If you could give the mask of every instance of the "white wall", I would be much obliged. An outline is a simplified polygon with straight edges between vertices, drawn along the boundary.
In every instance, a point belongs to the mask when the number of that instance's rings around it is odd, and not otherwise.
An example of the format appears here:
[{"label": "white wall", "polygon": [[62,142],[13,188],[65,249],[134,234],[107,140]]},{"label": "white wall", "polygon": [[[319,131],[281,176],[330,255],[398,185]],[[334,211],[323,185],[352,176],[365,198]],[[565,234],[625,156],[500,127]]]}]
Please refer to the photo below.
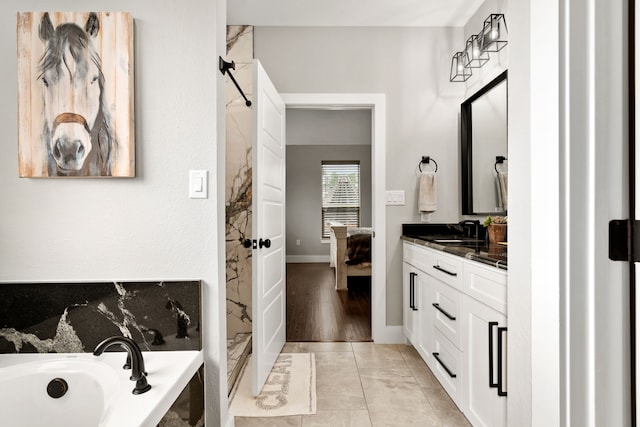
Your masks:
[{"label": "white wall", "polygon": [[388,190],[405,190],[407,205],[387,207],[387,278],[387,325],[398,325],[402,324],[401,289],[401,224],[420,221],[417,206],[417,167],[422,155],[432,156],[438,163],[438,210],[430,216],[432,222],[457,222],[459,218],[459,165],[458,114],[463,95],[448,82],[451,57],[454,51],[453,40],[462,39],[462,28],[381,28],[255,27],[255,57],[260,59],[278,90],[285,93],[385,93],[387,102],[387,115],[386,186]]},{"label": "white wall", "polygon": [[[224,80],[217,70],[217,48],[224,47],[225,6],[223,1],[195,0],[188,7],[176,2],[163,3],[161,7],[154,1],[84,1],[60,0],[54,4],[56,10],[103,10],[130,11],[135,21],[135,105],[137,178],[130,179],[19,179],[17,169],[17,117],[16,12],[48,10],[53,7],[49,0],[6,0],[0,3],[0,53],[4,59],[0,64],[0,123],[4,153],[0,157],[0,193],[3,208],[0,212],[0,281],[92,281],[164,279],[202,279],[204,284],[204,340],[206,357],[207,425],[217,425],[226,410],[218,368],[225,371],[226,361],[220,359],[223,340],[219,333],[222,320],[219,282],[224,284],[224,270],[218,267],[221,237],[218,219],[222,207],[217,203],[219,188],[216,181],[219,158],[216,142],[225,128],[216,123],[218,108],[216,94]],[[209,171],[210,194],[207,200],[191,200],[187,198],[188,169],[204,169]],[[222,29],[222,46],[218,41]]]},{"label": "white wall", "polygon": [[[531,136],[532,121],[531,100],[534,92],[531,87],[532,72],[530,6],[534,0],[511,5],[508,24],[512,30],[509,36],[510,57],[508,107],[509,208],[509,237],[516,237],[509,240],[509,272],[508,313],[509,332],[508,341],[508,420],[511,425],[526,427],[537,425],[544,426],[558,426],[559,389],[557,375],[539,372],[549,383],[548,395],[552,404],[545,408],[548,417],[533,424],[532,385],[533,381],[531,332],[532,328],[532,301],[531,294],[532,278],[531,250],[532,229],[531,198],[532,170],[535,166],[530,159],[533,144]],[[552,353],[557,357],[559,343],[556,341],[558,325],[554,328],[549,328],[553,333],[548,340],[551,347],[537,350]],[[558,290],[549,293],[550,313],[556,317],[551,320],[557,322]],[[553,83],[544,94],[552,99],[557,93],[557,78]],[[549,370],[557,369],[560,360],[550,362]],[[557,238],[550,242],[550,250],[558,246]],[[553,219],[557,220],[557,211],[549,211],[549,215],[554,215]],[[557,132],[557,120],[552,123]],[[549,196],[552,200],[556,197],[555,193]],[[549,24],[545,20],[540,25]],[[547,233],[555,233],[555,228]],[[556,136],[553,142],[558,144]],[[557,281],[550,284],[557,286]]]},{"label": "white wall", "polygon": [[[608,222],[613,219],[628,218],[628,186],[627,51],[627,2],[623,0],[595,0],[587,9],[581,1],[567,0],[564,9],[566,26],[560,29],[567,48],[561,55],[561,83],[565,96],[561,100],[564,107],[561,164],[565,203],[562,210],[564,230],[561,236],[562,272],[562,332],[567,338],[561,353],[568,380],[563,389],[566,406],[562,421],[567,424],[591,426],[610,425],[631,426],[629,346],[629,267],[627,263],[610,261],[608,257]],[[603,33],[602,28],[611,29]]]},{"label": "white wall", "polygon": [[537,0],[513,3],[511,10],[511,49],[509,81],[509,141],[510,167],[510,236],[514,232],[520,237],[509,244],[509,424],[520,426],[630,426],[628,264],[608,260],[608,220],[626,217],[627,167],[626,69],[626,1],[595,0],[586,4],[582,1]]}]

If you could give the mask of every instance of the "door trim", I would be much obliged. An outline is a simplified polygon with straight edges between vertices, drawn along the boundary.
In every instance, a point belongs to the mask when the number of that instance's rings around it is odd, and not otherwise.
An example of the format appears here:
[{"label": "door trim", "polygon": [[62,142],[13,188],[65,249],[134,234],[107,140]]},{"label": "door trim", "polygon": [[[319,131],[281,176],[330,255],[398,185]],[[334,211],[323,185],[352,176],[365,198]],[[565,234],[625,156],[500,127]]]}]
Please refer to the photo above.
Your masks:
[{"label": "door trim", "polygon": [[386,147],[386,94],[372,93],[361,93],[357,94],[345,93],[280,93],[287,108],[331,109],[335,110],[359,108],[371,109],[372,115],[372,223],[375,232],[375,237],[372,241],[372,305],[371,309],[372,325],[372,338],[375,343],[403,343],[402,326],[387,326],[386,321],[386,217],[385,197]]},{"label": "door trim", "polygon": [[[636,218],[637,213],[636,204],[636,163],[638,162],[636,146],[636,131],[638,110],[636,104],[638,98],[637,77],[639,70],[636,64],[638,58],[637,50],[640,46],[636,43],[636,21],[638,17],[638,11],[635,4],[635,0],[628,0],[628,82],[628,133],[628,141],[629,195],[629,219],[631,224]],[[638,423],[637,417],[638,405],[638,341],[637,337],[638,331],[638,324],[637,309],[639,301],[636,286],[636,265],[630,256],[629,269],[629,288],[630,364],[630,408],[631,426],[636,427]],[[631,242],[632,250],[636,250]]]}]

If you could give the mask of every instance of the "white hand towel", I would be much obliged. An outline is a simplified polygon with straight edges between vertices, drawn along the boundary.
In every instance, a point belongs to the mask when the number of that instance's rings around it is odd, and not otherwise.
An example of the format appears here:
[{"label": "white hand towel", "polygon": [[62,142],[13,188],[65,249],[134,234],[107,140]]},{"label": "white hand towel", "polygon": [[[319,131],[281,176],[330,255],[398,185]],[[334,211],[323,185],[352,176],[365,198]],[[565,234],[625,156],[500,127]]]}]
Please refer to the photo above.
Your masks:
[{"label": "white hand towel", "polygon": [[421,173],[419,183],[419,212],[431,212],[436,211],[437,207],[436,175],[434,172],[425,172],[427,171]]},{"label": "white hand towel", "polygon": [[506,211],[508,208],[508,191],[507,193],[508,185],[508,174],[505,172],[498,172],[497,177],[499,189],[500,198],[502,202],[502,208]]}]

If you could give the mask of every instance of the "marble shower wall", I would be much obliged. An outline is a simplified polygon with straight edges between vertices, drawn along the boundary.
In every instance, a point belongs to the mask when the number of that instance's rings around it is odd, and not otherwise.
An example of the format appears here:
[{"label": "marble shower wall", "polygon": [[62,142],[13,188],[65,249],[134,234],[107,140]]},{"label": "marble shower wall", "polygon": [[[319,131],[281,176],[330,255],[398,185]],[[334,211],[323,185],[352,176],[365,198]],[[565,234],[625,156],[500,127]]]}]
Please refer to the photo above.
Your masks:
[{"label": "marble shower wall", "polygon": [[[252,108],[246,106],[244,100],[231,80],[227,77],[226,90],[226,275],[227,338],[233,338],[236,334],[251,332],[252,328],[251,310],[252,250],[242,247],[242,240],[252,238],[251,224],[252,220],[251,206],[252,154]],[[231,71],[236,80],[249,100],[252,100],[253,26],[227,26],[227,61],[235,61],[236,69]]]},{"label": "marble shower wall", "polygon": [[0,284],[0,353],[59,353],[92,352],[98,343],[109,336],[126,336],[135,340],[143,350],[198,350],[202,348],[200,330],[201,308],[201,281],[167,281],[163,282],[46,283],[12,283]]}]

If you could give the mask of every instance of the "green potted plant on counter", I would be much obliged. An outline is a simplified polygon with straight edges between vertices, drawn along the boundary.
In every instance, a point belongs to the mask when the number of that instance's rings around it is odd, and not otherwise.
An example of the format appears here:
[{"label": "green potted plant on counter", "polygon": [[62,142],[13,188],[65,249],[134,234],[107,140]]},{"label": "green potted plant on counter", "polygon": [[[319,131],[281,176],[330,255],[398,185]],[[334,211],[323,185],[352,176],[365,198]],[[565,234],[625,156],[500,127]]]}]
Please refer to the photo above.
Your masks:
[{"label": "green potted plant on counter", "polygon": [[490,244],[491,243],[507,242],[507,216],[488,216],[484,222],[484,226],[487,227],[487,233]]}]

